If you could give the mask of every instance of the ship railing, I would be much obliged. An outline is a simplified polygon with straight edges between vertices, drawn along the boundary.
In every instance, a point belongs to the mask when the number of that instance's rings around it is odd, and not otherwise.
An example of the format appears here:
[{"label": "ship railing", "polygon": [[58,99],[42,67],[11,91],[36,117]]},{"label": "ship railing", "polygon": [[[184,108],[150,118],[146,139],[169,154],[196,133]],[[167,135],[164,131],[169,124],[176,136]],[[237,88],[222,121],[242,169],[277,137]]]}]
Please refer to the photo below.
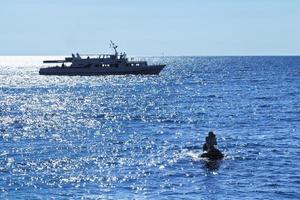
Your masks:
[{"label": "ship railing", "polygon": [[94,59],[99,58],[112,58],[116,55],[112,54],[80,54],[81,57],[85,59],[88,58],[96,58]]}]

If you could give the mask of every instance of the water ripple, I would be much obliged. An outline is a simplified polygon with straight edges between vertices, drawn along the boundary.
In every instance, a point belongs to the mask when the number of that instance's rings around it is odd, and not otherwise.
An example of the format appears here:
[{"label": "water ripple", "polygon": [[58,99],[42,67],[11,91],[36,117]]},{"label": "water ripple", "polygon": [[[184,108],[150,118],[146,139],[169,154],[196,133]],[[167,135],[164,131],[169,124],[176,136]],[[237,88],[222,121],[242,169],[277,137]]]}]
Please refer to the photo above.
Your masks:
[{"label": "water ripple", "polygon": [[[0,197],[4,199],[22,198],[27,199],[73,198],[94,199],[102,198],[113,199],[168,199],[172,198],[191,199],[244,199],[250,197],[256,199],[269,199],[298,198],[300,158],[299,142],[299,116],[300,112],[299,95],[299,57],[180,57],[146,58],[151,62],[164,62],[168,65],[159,76],[54,77],[38,76],[38,69],[44,57],[0,57],[0,78]],[[219,163],[209,163],[199,157],[206,133],[212,129],[217,132],[219,147],[225,154],[225,159]]]}]

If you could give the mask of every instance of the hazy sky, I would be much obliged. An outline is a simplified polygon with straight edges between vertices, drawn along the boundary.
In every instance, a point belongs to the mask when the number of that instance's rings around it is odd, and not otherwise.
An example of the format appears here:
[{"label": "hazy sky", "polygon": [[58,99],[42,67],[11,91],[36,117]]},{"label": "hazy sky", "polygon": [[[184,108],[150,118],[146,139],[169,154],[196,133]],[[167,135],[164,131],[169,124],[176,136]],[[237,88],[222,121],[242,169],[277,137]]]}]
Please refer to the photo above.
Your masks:
[{"label": "hazy sky", "polygon": [[104,0],[0,0],[0,55],[53,55],[68,54],[72,52],[89,53],[101,53],[110,52],[108,40],[113,39],[119,46],[119,51],[126,51],[131,55],[181,55],[300,55],[300,0]]}]

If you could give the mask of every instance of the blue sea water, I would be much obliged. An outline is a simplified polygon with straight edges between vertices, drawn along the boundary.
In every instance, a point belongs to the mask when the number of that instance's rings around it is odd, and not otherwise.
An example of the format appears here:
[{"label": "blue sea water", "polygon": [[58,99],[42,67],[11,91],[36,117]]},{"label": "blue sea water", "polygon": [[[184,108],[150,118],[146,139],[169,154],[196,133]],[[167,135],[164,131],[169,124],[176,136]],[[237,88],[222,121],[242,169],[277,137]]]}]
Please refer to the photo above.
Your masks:
[{"label": "blue sea water", "polygon": [[[168,64],[159,76],[133,76],[71,77],[39,76],[38,70],[44,57],[0,57],[0,199],[172,199],[300,199],[300,57],[173,57],[145,58],[150,62],[162,62]],[[224,160],[212,166],[199,158],[205,137],[210,130],[216,131],[218,146],[226,155]]]}]

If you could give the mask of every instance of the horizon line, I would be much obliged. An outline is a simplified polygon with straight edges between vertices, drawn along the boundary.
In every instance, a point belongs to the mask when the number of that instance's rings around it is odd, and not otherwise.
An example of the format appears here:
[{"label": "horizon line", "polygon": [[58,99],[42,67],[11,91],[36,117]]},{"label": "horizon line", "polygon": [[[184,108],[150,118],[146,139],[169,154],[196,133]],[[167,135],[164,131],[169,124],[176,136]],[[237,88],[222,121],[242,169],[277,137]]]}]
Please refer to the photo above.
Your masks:
[{"label": "horizon line", "polygon": [[[227,54],[229,55],[223,54],[225,55],[220,54],[212,55],[214,54],[202,55],[129,55],[127,54],[128,57],[299,57],[300,55],[300,54],[256,54],[235,54],[237,55],[231,54]],[[68,56],[72,54],[72,53],[68,54],[22,54],[0,54],[0,57],[4,57],[8,56],[15,57],[25,57],[52,56]],[[81,55],[101,55],[103,54],[95,53],[84,53]]]}]

